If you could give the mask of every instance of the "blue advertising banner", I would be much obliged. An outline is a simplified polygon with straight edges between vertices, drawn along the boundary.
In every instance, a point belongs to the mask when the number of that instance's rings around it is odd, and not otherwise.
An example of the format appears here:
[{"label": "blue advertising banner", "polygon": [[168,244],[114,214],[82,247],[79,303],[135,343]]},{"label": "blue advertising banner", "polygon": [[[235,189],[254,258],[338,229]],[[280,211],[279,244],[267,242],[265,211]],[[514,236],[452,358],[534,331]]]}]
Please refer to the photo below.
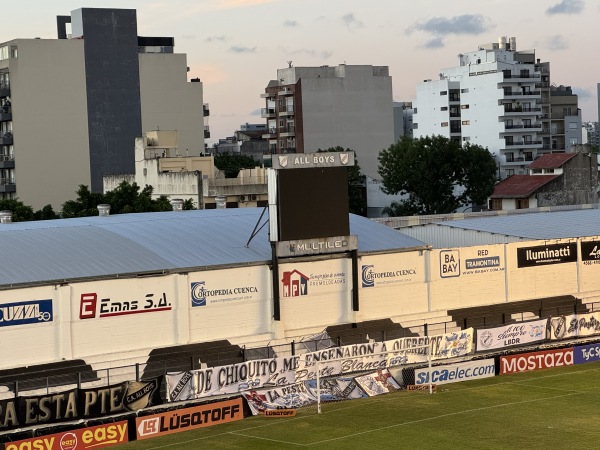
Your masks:
[{"label": "blue advertising banner", "polygon": [[574,364],[579,364],[591,362],[598,361],[600,360],[600,343],[595,343],[593,344],[578,346],[574,347],[573,351],[574,353]]},{"label": "blue advertising banner", "polygon": [[0,327],[18,325],[48,322],[53,321],[52,300],[48,299],[46,300],[37,300],[9,303],[0,305]]}]

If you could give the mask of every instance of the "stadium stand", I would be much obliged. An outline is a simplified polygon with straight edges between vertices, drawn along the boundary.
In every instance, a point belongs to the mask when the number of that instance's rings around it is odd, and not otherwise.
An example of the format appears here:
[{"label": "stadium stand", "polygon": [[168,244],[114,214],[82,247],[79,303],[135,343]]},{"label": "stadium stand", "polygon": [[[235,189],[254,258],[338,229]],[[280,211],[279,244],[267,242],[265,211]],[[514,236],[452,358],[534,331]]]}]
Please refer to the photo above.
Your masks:
[{"label": "stadium stand", "polygon": [[458,325],[463,328],[472,327],[478,328],[502,325],[515,321],[521,321],[533,318],[581,313],[589,312],[588,308],[583,304],[581,300],[569,295],[538,299],[482,306],[449,310],[448,313]]},{"label": "stadium stand", "polygon": [[0,384],[11,390],[15,390],[15,383],[18,383],[18,390],[22,391],[73,384],[79,384],[83,382],[94,381],[98,379],[97,373],[83,360],[77,359],[57,362],[10,369],[0,370]]},{"label": "stadium stand", "polygon": [[414,333],[389,319],[382,319],[380,320],[365,321],[358,323],[344,324],[327,327],[326,331],[331,339],[339,345],[349,345],[359,343],[363,343],[370,339],[377,341],[382,341],[404,337],[418,336],[418,334]]}]

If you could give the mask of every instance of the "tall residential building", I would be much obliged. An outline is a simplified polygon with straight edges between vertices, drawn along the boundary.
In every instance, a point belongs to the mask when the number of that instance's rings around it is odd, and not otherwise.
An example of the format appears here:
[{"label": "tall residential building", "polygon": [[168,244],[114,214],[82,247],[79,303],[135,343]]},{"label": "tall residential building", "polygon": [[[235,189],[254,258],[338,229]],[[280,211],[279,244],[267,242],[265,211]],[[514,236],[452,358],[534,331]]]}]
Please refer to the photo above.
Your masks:
[{"label": "tall residential building", "polygon": [[[164,129],[179,130],[179,148],[191,156],[199,155],[204,149],[206,107],[203,103],[202,84],[198,78],[188,83],[186,55],[173,53],[174,41],[172,37],[143,37],[137,35],[136,11],[131,9],[82,8],[74,11],[68,16],[57,16],[58,39],[16,39],[0,44],[0,195],[4,198],[17,198],[37,209],[49,203],[58,209],[63,202],[74,198],[79,184],[87,185],[95,192],[102,192],[104,175],[134,173],[135,138],[145,131]],[[67,34],[69,22],[72,30]]]},{"label": "tall residential building", "polygon": [[[525,174],[527,165],[542,154],[567,151],[571,144],[581,144],[581,116],[577,104],[577,96],[572,94],[570,88],[553,88],[550,83],[550,64],[536,59],[534,50],[516,51],[516,38],[501,37],[497,43],[484,44],[474,51],[458,55],[459,66],[441,70],[437,80],[426,80],[418,85],[414,105],[413,131],[415,138],[430,135],[442,135],[461,143],[469,142],[486,147],[494,154],[498,163],[498,175],[501,179],[514,174]],[[577,127],[572,122],[580,122]]]},{"label": "tall residential building", "polygon": [[355,150],[362,172],[373,178],[379,178],[377,172],[379,152],[394,143],[394,124],[392,82],[387,66],[353,65],[342,64],[336,67],[293,67],[290,62],[290,67],[277,70],[277,79],[270,82],[261,96],[266,102],[261,114],[266,119],[268,130],[263,137],[269,141],[269,153],[305,153],[338,146]]}]

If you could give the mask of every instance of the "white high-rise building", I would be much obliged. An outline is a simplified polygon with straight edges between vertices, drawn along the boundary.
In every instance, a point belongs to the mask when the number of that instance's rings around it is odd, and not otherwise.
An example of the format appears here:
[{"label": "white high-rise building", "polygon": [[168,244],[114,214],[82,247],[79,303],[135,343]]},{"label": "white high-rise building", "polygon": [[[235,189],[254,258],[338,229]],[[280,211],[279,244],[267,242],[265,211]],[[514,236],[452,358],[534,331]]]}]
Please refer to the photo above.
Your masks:
[{"label": "white high-rise building", "polygon": [[[416,138],[430,135],[442,135],[462,144],[468,142],[486,147],[497,158],[499,179],[514,174],[526,174],[525,167],[541,154],[567,151],[571,144],[581,143],[581,138],[570,136],[565,130],[581,130],[581,119],[576,97],[568,90],[569,106],[565,107],[565,89],[559,91],[550,87],[550,64],[536,59],[534,50],[517,51],[515,38],[500,37],[498,42],[482,45],[475,51],[459,55],[459,66],[441,70],[437,80],[425,80],[417,86],[417,97],[414,103],[413,133]],[[577,121],[580,125],[571,127],[571,122]],[[553,95],[558,105],[553,109]]]}]

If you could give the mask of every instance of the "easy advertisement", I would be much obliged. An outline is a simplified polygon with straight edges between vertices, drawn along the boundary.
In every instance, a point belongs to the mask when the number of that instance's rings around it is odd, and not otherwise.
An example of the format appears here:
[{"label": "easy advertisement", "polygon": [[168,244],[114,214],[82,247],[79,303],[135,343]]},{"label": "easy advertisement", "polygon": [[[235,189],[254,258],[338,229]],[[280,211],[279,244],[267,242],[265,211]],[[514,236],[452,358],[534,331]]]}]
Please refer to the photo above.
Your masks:
[{"label": "easy advertisement", "polygon": [[128,436],[127,421],[120,421],[87,428],[76,429],[71,431],[26,439],[5,444],[5,450],[76,450],[103,448],[128,442]]}]

